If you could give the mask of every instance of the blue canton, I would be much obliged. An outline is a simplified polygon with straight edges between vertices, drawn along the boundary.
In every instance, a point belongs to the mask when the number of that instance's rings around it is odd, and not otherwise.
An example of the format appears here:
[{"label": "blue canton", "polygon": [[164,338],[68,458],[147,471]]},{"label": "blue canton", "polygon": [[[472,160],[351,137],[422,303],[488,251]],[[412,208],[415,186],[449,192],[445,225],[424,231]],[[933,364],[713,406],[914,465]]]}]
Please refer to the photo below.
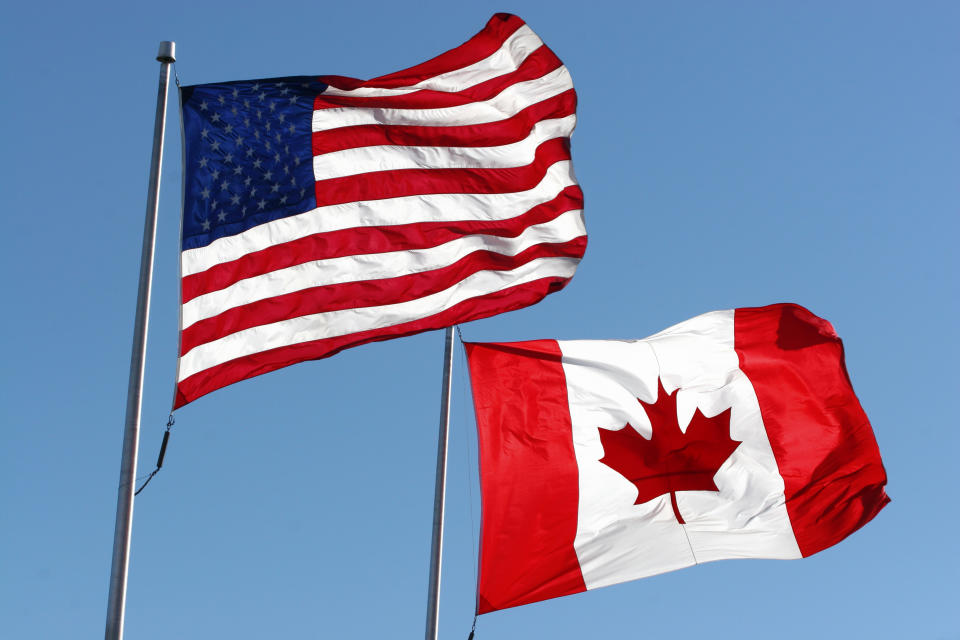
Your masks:
[{"label": "blue canton", "polygon": [[243,81],[182,87],[181,98],[185,145],[184,200],[182,230],[183,250],[205,246],[217,238],[237,234],[260,224],[313,209],[316,205],[311,144],[311,126],[314,98],[326,89],[326,85],[310,77],[288,77],[264,80]]}]

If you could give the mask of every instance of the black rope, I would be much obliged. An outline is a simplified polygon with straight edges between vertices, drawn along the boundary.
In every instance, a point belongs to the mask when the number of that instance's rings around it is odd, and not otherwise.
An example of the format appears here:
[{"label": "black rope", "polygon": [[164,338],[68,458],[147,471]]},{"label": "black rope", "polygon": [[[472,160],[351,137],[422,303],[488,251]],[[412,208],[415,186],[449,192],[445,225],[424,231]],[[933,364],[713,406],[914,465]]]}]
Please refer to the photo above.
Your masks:
[{"label": "black rope", "polygon": [[159,470],[156,469],[150,473],[139,489],[136,490],[134,495],[136,496],[140,494],[142,490],[146,487]]},{"label": "black rope", "polygon": [[477,624],[478,614],[475,613],[473,620],[472,627],[467,640],[474,640],[476,624]]},{"label": "black rope", "polygon": [[156,464],[156,468],[149,474],[139,489],[136,490],[134,496],[139,495],[163,466],[164,459],[169,440],[171,427],[174,425],[175,421],[172,412],[168,418],[166,429],[164,433],[160,450]]}]

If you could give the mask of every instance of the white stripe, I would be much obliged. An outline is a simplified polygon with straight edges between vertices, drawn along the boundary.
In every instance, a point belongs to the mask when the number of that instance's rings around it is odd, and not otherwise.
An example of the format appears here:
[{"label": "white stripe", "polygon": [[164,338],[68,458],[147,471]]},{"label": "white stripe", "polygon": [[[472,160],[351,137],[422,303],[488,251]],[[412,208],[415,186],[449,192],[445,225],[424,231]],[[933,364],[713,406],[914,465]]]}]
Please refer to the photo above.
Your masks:
[{"label": "white stripe", "polygon": [[[578,523],[574,546],[587,590],[723,558],[800,558],[785,505],[784,484],[768,439],[753,386],[740,369],[734,345],[734,311],[717,311],[693,318],[641,341],[560,341],[578,475]],[[713,476],[718,490],[678,491],[674,496],[686,524],[681,525],[674,514],[669,493],[635,505],[638,492],[633,482],[599,460],[605,456],[599,429],[632,429],[649,441],[657,429],[638,400],[657,401],[659,378],[668,394],[676,391],[677,420],[684,433],[697,408],[706,416],[716,416],[730,407],[729,437],[740,444]]]},{"label": "white stripe", "polygon": [[489,123],[507,119],[525,108],[573,88],[572,80],[566,68],[560,67],[539,78],[517,83],[508,87],[496,96],[485,101],[479,101],[457,106],[427,109],[398,109],[363,107],[341,107],[314,111],[312,121],[312,131],[317,132],[352,126],[365,125],[457,126]]},{"label": "white stripe", "polygon": [[527,191],[496,194],[440,194],[407,196],[389,199],[362,201],[320,207],[304,213],[261,224],[236,235],[220,238],[206,246],[183,251],[181,257],[182,278],[202,272],[216,265],[238,259],[247,254],[315,234],[360,227],[370,227],[440,221],[501,220],[517,216],[536,206],[549,201],[565,188],[577,184],[571,162],[565,159],[550,166],[539,184]]},{"label": "white stripe", "polygon": [[473,274],[446,290],[411,301],[389,305],[349,309],[309,315],[243,330],[211,342],[199,345],[180,358],[179,382],[193,374],[238,358],[275,348],[386,327],[429,317],[464,301],[547,277],[571,278],[580,260],[568,258],[542,258],[528,263],[511,271],[483,271]]},{"label": "white stripe", "polygon": [[340,257],[308,262],[242,280],[224,289],[196,297],[182,306],[182,327],[186,328],[203,319],[215,316],[231,308],[313,287],[396,277],[425,272],[446,267],[474,252],[484,250],[508,256],[514,256],[535,245],[550,243],[565,243],[586,234],[581,210],[571,210],[550,221],[529,227],[515,238],[479,234],[464,236],[432,248]]},{"label": "white stripe", "polygon": [[506,145],[454,147],[446,146],[373,146],[347,149],[315,156],[313,160],[316,181],[372,172],[408,169],[494,168],[507,168],[524,166],[533,162],[538,146],[549,139],[569,137],[576,125],[576,116],[572,114],[563,118],[542,120],[535,124],[526,138]]},{"label": "white stripe", "polygon": [[523,25],[506,39],[499,49],[488,57],[468,66],[441,74],[407,87],[391,88],[365,87],[349,90],[340,89],[331,86],[323,93],[327,95],[358,97],[380,97],[402,95],[424,89],[447,92],[458,92],[499,76],[514,72],[530,53],[543,46],[543,42],[527,25]]}]

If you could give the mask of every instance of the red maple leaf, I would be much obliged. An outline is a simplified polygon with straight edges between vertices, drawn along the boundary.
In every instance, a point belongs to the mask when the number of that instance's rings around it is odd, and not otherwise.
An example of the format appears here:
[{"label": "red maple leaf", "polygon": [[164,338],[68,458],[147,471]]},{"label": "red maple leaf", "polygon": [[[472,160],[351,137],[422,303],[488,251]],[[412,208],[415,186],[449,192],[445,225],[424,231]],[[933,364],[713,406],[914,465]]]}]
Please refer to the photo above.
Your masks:
[{"label": "red maple leaf", "polygon": [[686,524],[678,509],[675,492],[680,491],[719,491],[714,481],[715,473],[741,443],[731,439],[729,434],[730,408],[712,417],[707,417],[697,408],[685,432],[681,431],[678,421],[676,403],[676,390],[669,395],[658,378],[658,395],[655,403],[650,404],[638,399],[652,424],[652,437],[648,440],[638,433],[628,422],[621,430],[598,429],[604,454],[600,461],[633,483],[639,492],[634,504],[640,504],[669,493],[675,516],[680,524]]}]

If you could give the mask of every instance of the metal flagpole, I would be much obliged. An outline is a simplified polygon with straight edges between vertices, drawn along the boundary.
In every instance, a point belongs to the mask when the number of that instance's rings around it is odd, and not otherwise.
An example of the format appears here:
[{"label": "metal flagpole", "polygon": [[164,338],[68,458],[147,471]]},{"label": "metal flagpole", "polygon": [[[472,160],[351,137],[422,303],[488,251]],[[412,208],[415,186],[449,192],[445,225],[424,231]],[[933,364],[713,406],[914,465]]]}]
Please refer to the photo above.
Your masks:
[{"label": "metal flagpole", "polygon": [[160,43],[157,59],[161,63],[146,211],[129,379],[117,506],[105,635],[105,640],[120,640],[123,636],[123,630],[134,494],[142,399],[142,387],[147,336],[148,316],[151,288],[160,178],[169,80],[169,69],[175,58],[175,43],[168,40]]},{"label": "metal flagpole", "polygon": [[449,412],[451,399],[454,334],[454,327],[447,327],[445,333],[444,365],[440,423],[438,441],[431,553],[425,640],[437,640],[439,609],[440,576],[441,570],[447,453],[447,445],[449,429]]}]

